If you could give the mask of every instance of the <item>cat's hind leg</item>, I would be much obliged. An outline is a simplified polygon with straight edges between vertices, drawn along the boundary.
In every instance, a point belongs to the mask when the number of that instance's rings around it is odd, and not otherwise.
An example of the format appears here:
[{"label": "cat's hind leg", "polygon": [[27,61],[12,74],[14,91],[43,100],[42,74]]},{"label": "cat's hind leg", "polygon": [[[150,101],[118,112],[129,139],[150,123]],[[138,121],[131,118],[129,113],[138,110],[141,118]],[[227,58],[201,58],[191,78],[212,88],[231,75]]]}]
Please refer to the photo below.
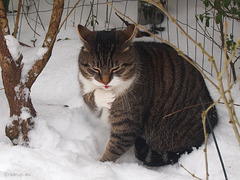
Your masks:
[{"label": "cat's hind leg", "polygon": [[139,137],[139,138],[136,139],[135,144],[135,154],[136,158],[143,162],[144,165],[151,166],[162,166],[168,164],[169,164],[166,154],[162,153],[159,153],[155,151],[151,150],[151,148],[149,147],[144,139]]},{"label": "cat's hind leg", "polygon": [[147,156],[149,151],[149,147],[144,139],[140,137],[138,137],[135,141],[135,157],[141,161],[144,162]]},{"label": "cat's hind leg", "polygon": [[143,162],[144,165],[151,166],[162,166],[170,164],[173,164],[177,162],[181,155],[185,153],[185,152],[189,153],[193,150],[192,149],[188,149],[185,151],[175,151],[177,152],[168,151],[160,152],[152,150],[147,144],[145,140],[142,138],[137,138],[135,142],[135,154],[136,158]]}]

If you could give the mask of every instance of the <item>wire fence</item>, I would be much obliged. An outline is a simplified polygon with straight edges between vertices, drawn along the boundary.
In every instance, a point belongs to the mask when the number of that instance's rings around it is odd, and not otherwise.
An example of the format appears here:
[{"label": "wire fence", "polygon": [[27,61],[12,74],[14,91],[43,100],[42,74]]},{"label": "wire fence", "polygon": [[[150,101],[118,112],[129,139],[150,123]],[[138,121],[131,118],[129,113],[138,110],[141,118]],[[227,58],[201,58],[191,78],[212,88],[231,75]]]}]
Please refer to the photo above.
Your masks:
[{"label": "wire fence", "polygon": [[[124,22],[117,16],[115,14],[114,10],[105,3],[109,2],[121,12],[136,22],[141,22],[140,18],[141,16],[140,1],[136,0],[82,0],[64,24],[64,28],[67,32],[71,27],[75,27],[78,23],[87,26],[91,29],[96,30],[109,30],[113,28],[122,29],[125,27]],[[214,22],[216,21],[210,21],[210,24],[208,28],[197,19],[198,16],[206,11],[201,0],[163,0],[165,7],[168,11],[177,21],[191,37],[201,44],[215,59],[219,68],[222,69],[223,61],[223,53],[220,36],[219,25]],[[46,33],[53,6],[53,0],[23,0],[18,35],[18,39],[22,40],[25,34],[32,35],[33,41],[41,35]],[[212,68],[207,59],[197,47],[185,37],[184,37],[176,27],[166,16],[162,15],[161,17],[161,21],[154,24],[154,27],[161,30],[155,32],[160,37],[172,43],[190,57],[204,70],[210,74],[212,74]],[[228,20],[228,32],[234,35],[234,38],[240,37],[240,23],[234,20]],[[8,16],[12,23],[10,26],[14,27],[18,2],[15,0],[10,0]],[[63,19],[68,14],[77,1],[78,0],[65,0]],[[153,22],[145,25],[150,30],[153,26]],[[236,66],[238,74],[239,72],[240,61]],[[141,38],[144,40],[157,40],[152,38]],[[159,18],[159,13],[155,13],[155,19]],[[239,51],[236,55],[239,56]]]}]

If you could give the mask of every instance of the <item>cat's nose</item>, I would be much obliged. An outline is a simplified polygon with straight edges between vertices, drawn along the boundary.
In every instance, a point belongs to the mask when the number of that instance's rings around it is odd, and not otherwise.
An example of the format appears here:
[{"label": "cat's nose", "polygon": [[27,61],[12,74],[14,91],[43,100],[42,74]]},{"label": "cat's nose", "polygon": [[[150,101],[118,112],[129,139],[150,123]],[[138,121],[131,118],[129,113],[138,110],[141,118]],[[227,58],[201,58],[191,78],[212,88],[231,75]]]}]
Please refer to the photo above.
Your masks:
[{"label": "cat's nose", "polygon": [[108,75],[102,75],[101,80],[104,85],[107,85],[110,81],[110,76]]}]

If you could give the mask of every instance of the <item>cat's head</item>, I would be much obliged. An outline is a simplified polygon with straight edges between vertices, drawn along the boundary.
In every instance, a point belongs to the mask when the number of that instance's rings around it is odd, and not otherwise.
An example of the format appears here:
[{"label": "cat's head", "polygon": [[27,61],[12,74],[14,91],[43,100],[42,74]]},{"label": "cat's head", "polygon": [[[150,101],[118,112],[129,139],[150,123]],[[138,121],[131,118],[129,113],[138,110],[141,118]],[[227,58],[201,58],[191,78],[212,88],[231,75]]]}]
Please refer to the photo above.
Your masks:
[{"label": "cat's head", "polygon": [[89,81],[100,88],[107,89],[120,88],[125,85],[130,83],[134,80],[138,66],[135,55],[134,49],[132,43],[134,36],[136,28],[133,24],[129,26],[124,30],[120,31],[89,31],[85,26],[78,25],[78,30],[80,37],[84,44],[81,50],[79,57],[79,69],[82,76]]}]

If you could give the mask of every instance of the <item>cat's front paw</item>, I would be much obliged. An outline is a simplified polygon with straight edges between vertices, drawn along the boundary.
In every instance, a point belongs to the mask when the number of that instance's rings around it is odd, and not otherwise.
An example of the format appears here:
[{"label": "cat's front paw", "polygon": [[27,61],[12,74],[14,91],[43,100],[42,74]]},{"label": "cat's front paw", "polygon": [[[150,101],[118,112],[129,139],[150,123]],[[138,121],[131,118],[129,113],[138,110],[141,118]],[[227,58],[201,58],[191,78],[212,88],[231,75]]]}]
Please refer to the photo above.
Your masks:
[{"label": "cat's front paw", "polygon": [[104,107],[110,109],[111,109],[112,103],[113,103],[115,99],[115,94],[114,96],[113,92],[100,89],[97,89],[94,93],[95,105],[96,103],[97,107],[101,108]]}]

